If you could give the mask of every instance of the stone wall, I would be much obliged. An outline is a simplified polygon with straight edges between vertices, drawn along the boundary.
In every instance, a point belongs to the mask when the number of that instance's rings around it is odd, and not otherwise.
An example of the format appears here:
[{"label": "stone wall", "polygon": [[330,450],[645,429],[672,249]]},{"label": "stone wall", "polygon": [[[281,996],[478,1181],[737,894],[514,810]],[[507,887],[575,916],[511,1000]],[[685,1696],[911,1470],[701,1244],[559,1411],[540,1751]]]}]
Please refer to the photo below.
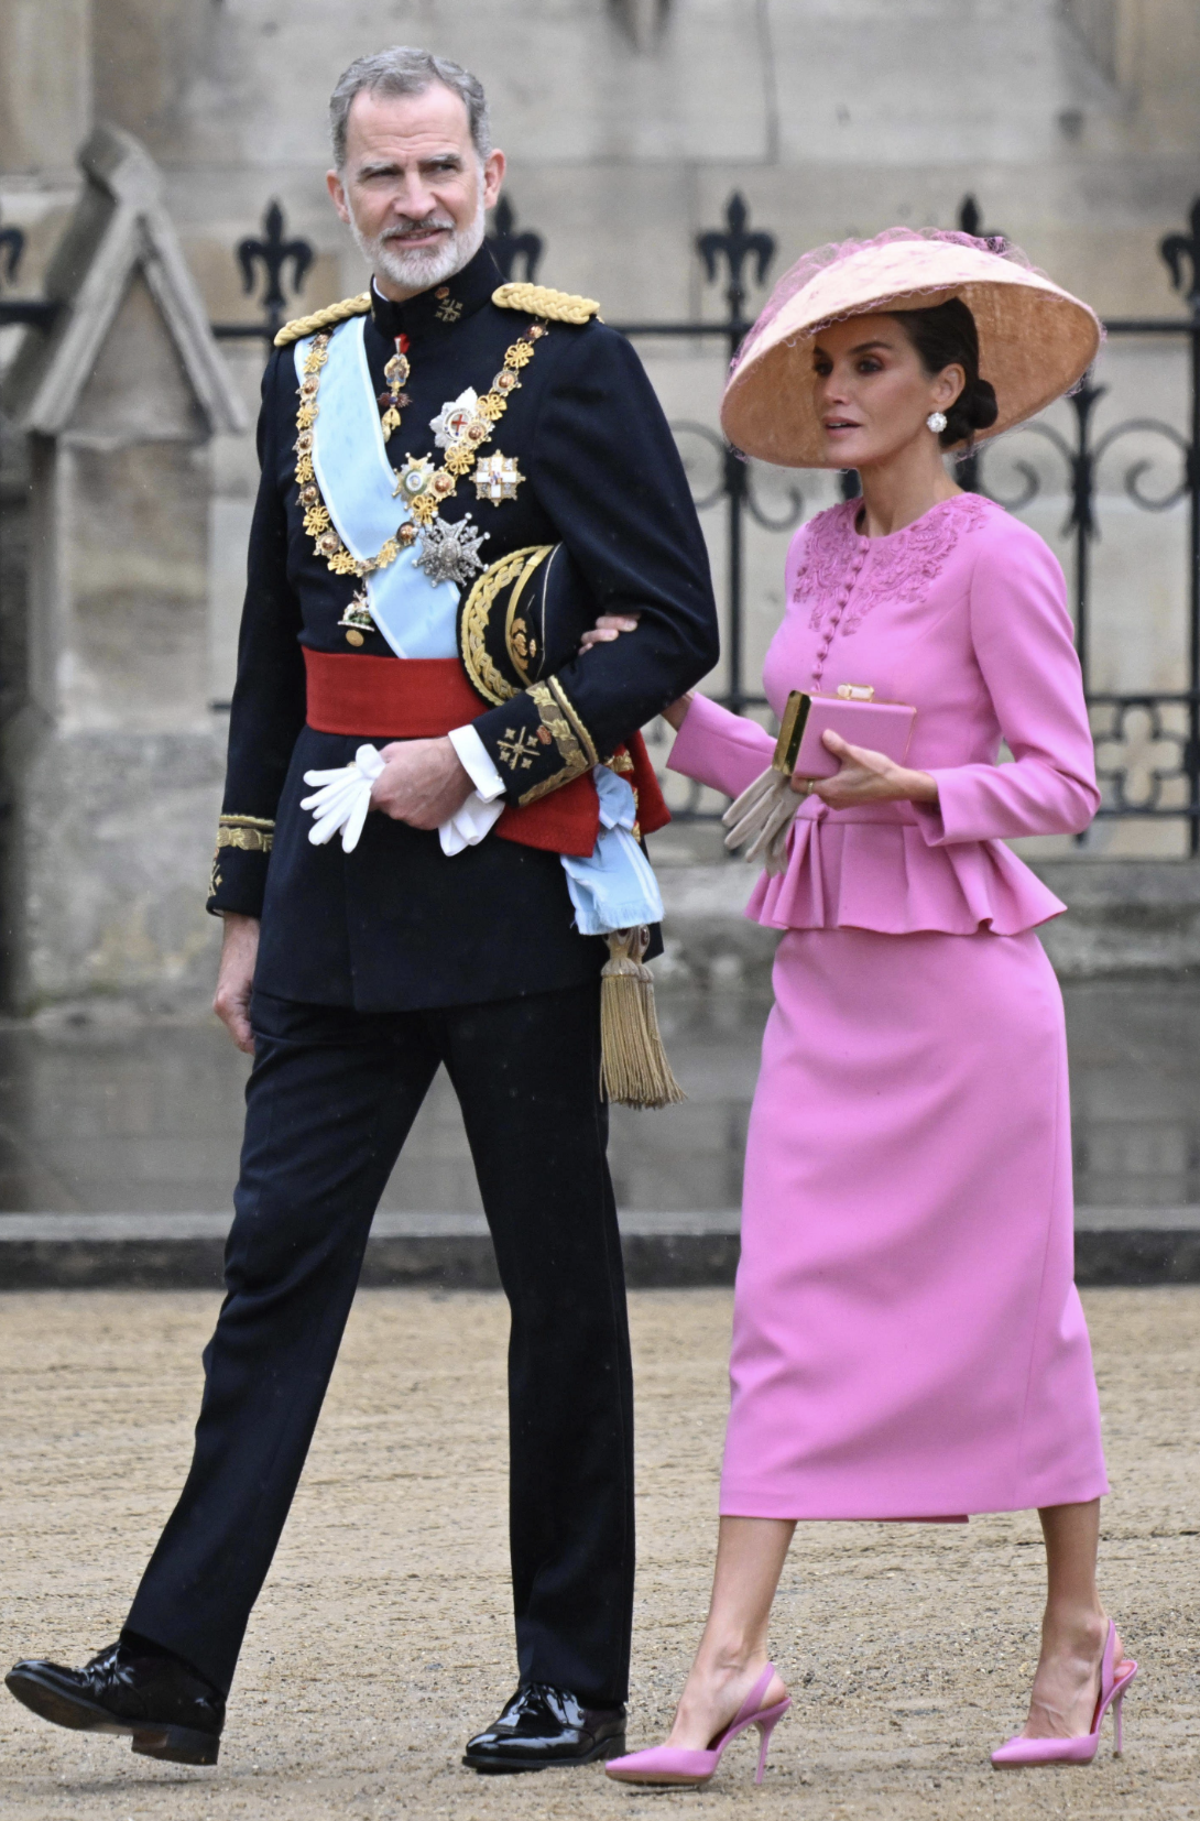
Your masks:
[{"label": "stone wall", "polygon": [[[1175,302],[1155,250],[1157,238],[1180,224],[1200,173],[1200,11],[1188,0],[669,0],[649,9],[628,0],[398,0],[384,11],[372,0],[290,0],[285,8],[254,0],[9,0],[0,18],[0,204],[7,219],[35,221],[48,190],[61,185],[93,114],[134,132],[169,175],[169,203],[216,316],[248,310],[229,251],[274,194],[324,258],[306,293],[316,303],[360,284],[359,261],[325,199],[325,103],[335,76],[352,57],[389,40],[422,43],[476,68],[491,93],[496,137],[511,156],[511,191],[522,214],[548,237],[555,283],[603,297],[609,316],[685,315],[712,304],[691,249],[692,234],[712,224],[735,186],[778,235],[781,262],[808,246],[898,221],[951,223],[964,192],[977,193],[988,217],[1105,314],[1172,310]],[[36,287],[39,250],[31,245],[25,277]]]},{"label": "stone wall", "polygon": [[[600,297],[608,320],[720,316],[721,286],[707,283],[693,245],[737,189],[779,243],[771,277],[805,247],[899,222],[953,224],[964,193],[977,195],[986,219],[1105,314],[1181,314],[1156,246],[1183,223],[1200,181],[1200,11],[1191,0],[510,0],[344,0],[8,0],[0,10],[0,219],[25,231],[26,249],[14,289],[36,296],[79,191],[73,155],[95,117],[141,136],[164,173],[166,201],[211,318],[256,320],[232,253],[274,197],[318,255],[296,307],[310,308],[362,287],[362,266],[325,198],[325,102],[333,80],[350,58],[389,40],[424,44],[471,65],[487,83],[520,223],[545,236],[543,280]],[[29,804],[42,803],[39,991],[154,989],[155,980],[202,981],[213,934],[200,912],[224,724],[209,705],[229,696],[255,465],[252,436],[218,434],[204,451],[178,443],[160,464],[152,441],[109,459],[82,440],[56,457],[79,535],[70,586],[77,637],[63,685],[64,755],[59,812],[11,677],[36,663],[23,602],[30,448],[7,441],[3,498],[0,714],[11,753],[28,754]],[[1102,539],[1095,570],[1093,685],[1099,688],[1172,687],[1182,682],[1185,512],[1138,513],[1123,494],[1125,464],[1113,458],[1100,474]],[[120,891],[119,838],[100,837],[102,893],[87,882],[82,830],[103,808],[92,768],[105,727],[123,746],[105,830],[146,824],[153,767],[174,780],[169,869],[194,870],[194,899],[134,867],[129,929],[119,935],[110,910]],[[1150,413],[1186,429],[1183,347],[1112,343],[1102,357],[1099,425]],[[721,344],[644,342],[639,346],[671,417],[713,427],[722,376]],[[779,612],[786,533],[752,529],[747,554],[746,676],[752,681]],[[1180,826],[1101,823],[1088,841],[1095,856],[1179,855]],[[807,516],[834,497],[827,477],[757,472],[763,508]],[[1069,565],[1064,468],[1039,446],[1042,497],[1028,515]],[[224,344],[238,389],[252,414],[262,353],[255,343]],[[108,410],[143,360],[170,359],[148,334],[123,342],[132,369],[107,368]],[[1015,441],[997,452],[988,478],[1003,491],[1035,446]],[[120,510],[90,504],[98,468],[110,462]],[[724,528],[719,509],[705,515],[715,571],[724,577]],[[1070,842],[1034,845],[1041,861],[1077,857]],[[713,453],[693,434],[687,449],[702,477]],[[47,958],[60,940],[77,958],[60,976]],[[0,369],[12,356],[18,333],[0,331]],[[707,835],[681,835],[678,852],[706,850]],[[1153,491],[1171,480],[1161,462],[1146,481]],[[9,833],[9,874],[22,844]]]},{"label": "stone wall", "polygon": [[209,550],[213,431],[242,432],[245,422],[162,204],[156,169],[130,135],[105,128],[90,135],[80,157],[87,185],[46,276],[47,292],[61,305],[51,332],[26,339],[5,375],[4,563],[5,611],[0,620],[0,660],[6,680],[0,747],[6,813],[2,856],[6,1003],[26,1008],[83,994],[192,995],[208,987],[215,927],[203,912],[203,883],[221,787],[223,731],[210,708]]}]

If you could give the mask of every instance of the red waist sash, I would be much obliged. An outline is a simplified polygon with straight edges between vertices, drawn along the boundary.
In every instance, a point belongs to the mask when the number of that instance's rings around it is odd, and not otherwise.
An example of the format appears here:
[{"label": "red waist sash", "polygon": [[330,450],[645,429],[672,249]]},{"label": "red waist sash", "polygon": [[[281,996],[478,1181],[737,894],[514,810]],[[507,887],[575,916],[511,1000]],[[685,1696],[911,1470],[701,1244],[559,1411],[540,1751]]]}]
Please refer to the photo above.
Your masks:
[{"label": "red waist sash", "polygon": [[[305,647],[304,653],[307,675],[307,724],[317,731],[382,741],[440,737],[486,712],[457,659],[415,660],[318,652]],[[587,858],[592,854],[600,827],[598,794],[589,771],[530,805],[505,807],[493,830],[501,838],[538,849]],[[615,754],[616,770],[634,787],[641,833],[652,833],[671,819],[639,732]]]}]

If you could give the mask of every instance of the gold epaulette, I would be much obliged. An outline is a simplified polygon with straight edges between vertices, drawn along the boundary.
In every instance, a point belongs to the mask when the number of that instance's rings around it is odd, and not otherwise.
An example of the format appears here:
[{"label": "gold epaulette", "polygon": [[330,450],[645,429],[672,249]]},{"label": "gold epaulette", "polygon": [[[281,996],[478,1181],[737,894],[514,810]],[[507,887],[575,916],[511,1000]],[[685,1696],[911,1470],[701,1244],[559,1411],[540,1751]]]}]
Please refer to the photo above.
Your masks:
[{"label": "gold epaulette", "polygon": [[599,301],[530,283],[506,283],[493,292],[491,301],[499,307],[522,311],[547,320],[560,321],[582,326],[600,311]]},{"label": "gold epaulette", "polygon": [[274,336],[274,346],[282,347],[325,329],[330,329],[355,316],[367,314],[371,308],[371,295],[368,291],[333,304],[306,316],[289,321]]}]

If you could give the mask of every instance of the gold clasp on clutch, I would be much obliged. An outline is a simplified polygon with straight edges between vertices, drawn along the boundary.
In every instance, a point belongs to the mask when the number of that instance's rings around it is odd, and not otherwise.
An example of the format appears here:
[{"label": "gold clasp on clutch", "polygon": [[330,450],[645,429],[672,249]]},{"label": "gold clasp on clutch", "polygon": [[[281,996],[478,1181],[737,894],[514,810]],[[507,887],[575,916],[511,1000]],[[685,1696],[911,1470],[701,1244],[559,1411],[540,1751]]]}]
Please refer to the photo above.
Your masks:
[{"label": "gold clasp on clutch", "polygon": [[788,697],[771,765],[772,770],[791,778],[811,706],[811,695],[801,691],[791,691]]},{"label": "gold clasp on clutch", "polygon": [[[770,769],[787,777],[792,777],[813,699],[809,693],[793,690],[788,696]],[[874,687],[867,685],[842,684],[837,687],[836,696],[843,700],[869,702],[874,699]]]}]

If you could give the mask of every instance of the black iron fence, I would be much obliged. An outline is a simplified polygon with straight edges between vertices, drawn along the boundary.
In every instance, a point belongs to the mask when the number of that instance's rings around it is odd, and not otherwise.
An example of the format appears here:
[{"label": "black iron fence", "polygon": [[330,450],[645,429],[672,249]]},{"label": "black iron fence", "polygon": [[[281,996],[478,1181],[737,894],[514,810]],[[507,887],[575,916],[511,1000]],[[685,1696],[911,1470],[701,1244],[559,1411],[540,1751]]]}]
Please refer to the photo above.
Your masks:
[{"label": "black iron fence", "polygon": [[[1105,326],[1112,345],[1168,340],[1187,355],[1185,429],[1157,416],[1133,416],[1097,429],[1096,408],[1111,390],[1090,374],[1066,403],[1068,429],[1046,415],[959,465],[960,482],[1017,513],[1064,494],[1077,641],[1097,746],[1098,773],[1105,793],[1100,816],[1182,821],[1190,854],[1200,854],[1200,197],[1196,198],[1185,230],[1164,237],[1159,250],[1187,310],[1186,317],[1111,319]],[[1115,461],[1124,498],[1139,512],[1161,514],[1186,506],[1183,648],[1174,661],[1181,687],[1117,693],[1092,688],[1094,561],[1101,534],[1098,511],[1102,475]],[[783,512],[768,512],[760,493],[761,465],[739,457],[709,425],[682,419],[672,423],[690,472],[699,511],[724,513],[725,688],[718,698],[738,713],[765,709],[764,699],[746,678],[746,537],[750,526],[782,534],[803,518],[806,504],[797,486],[786,486]],[[730,359],[749,328],[749,285],[763,286],[777,250],[773,235],[752,226],[744,198],[732,195],[723,225],[696,236],[696,251],[709,283],[722,286],[724,314],[718,318],[617,323],[613,326],[634,339],[716,344]],[[248,295],[258,286],[258,320],[212,324],[217,338],[270,341],[296,303],[315,254],[308,241],[288,235],[283,209],[273,200],[264,215],[260,233],[240,240],[234,254]],[[541,235],[519,227],[508,199],[501,199],[490,242],[506,278],[536,279],[544,249]],[[57,307],[43,300],[0,297],[0,322],[50,327]],[[0,224],[0,286],[17,278],[24,245],[21,229]],[[966,232],[983,232],[978,204],[966,197],[958,221]],[[681,819],[707,817],[694,791]],[[857,493],[857,476],[842,476],[843,495]],[[1130,448],[1120,468],[1122,443]]]}]

